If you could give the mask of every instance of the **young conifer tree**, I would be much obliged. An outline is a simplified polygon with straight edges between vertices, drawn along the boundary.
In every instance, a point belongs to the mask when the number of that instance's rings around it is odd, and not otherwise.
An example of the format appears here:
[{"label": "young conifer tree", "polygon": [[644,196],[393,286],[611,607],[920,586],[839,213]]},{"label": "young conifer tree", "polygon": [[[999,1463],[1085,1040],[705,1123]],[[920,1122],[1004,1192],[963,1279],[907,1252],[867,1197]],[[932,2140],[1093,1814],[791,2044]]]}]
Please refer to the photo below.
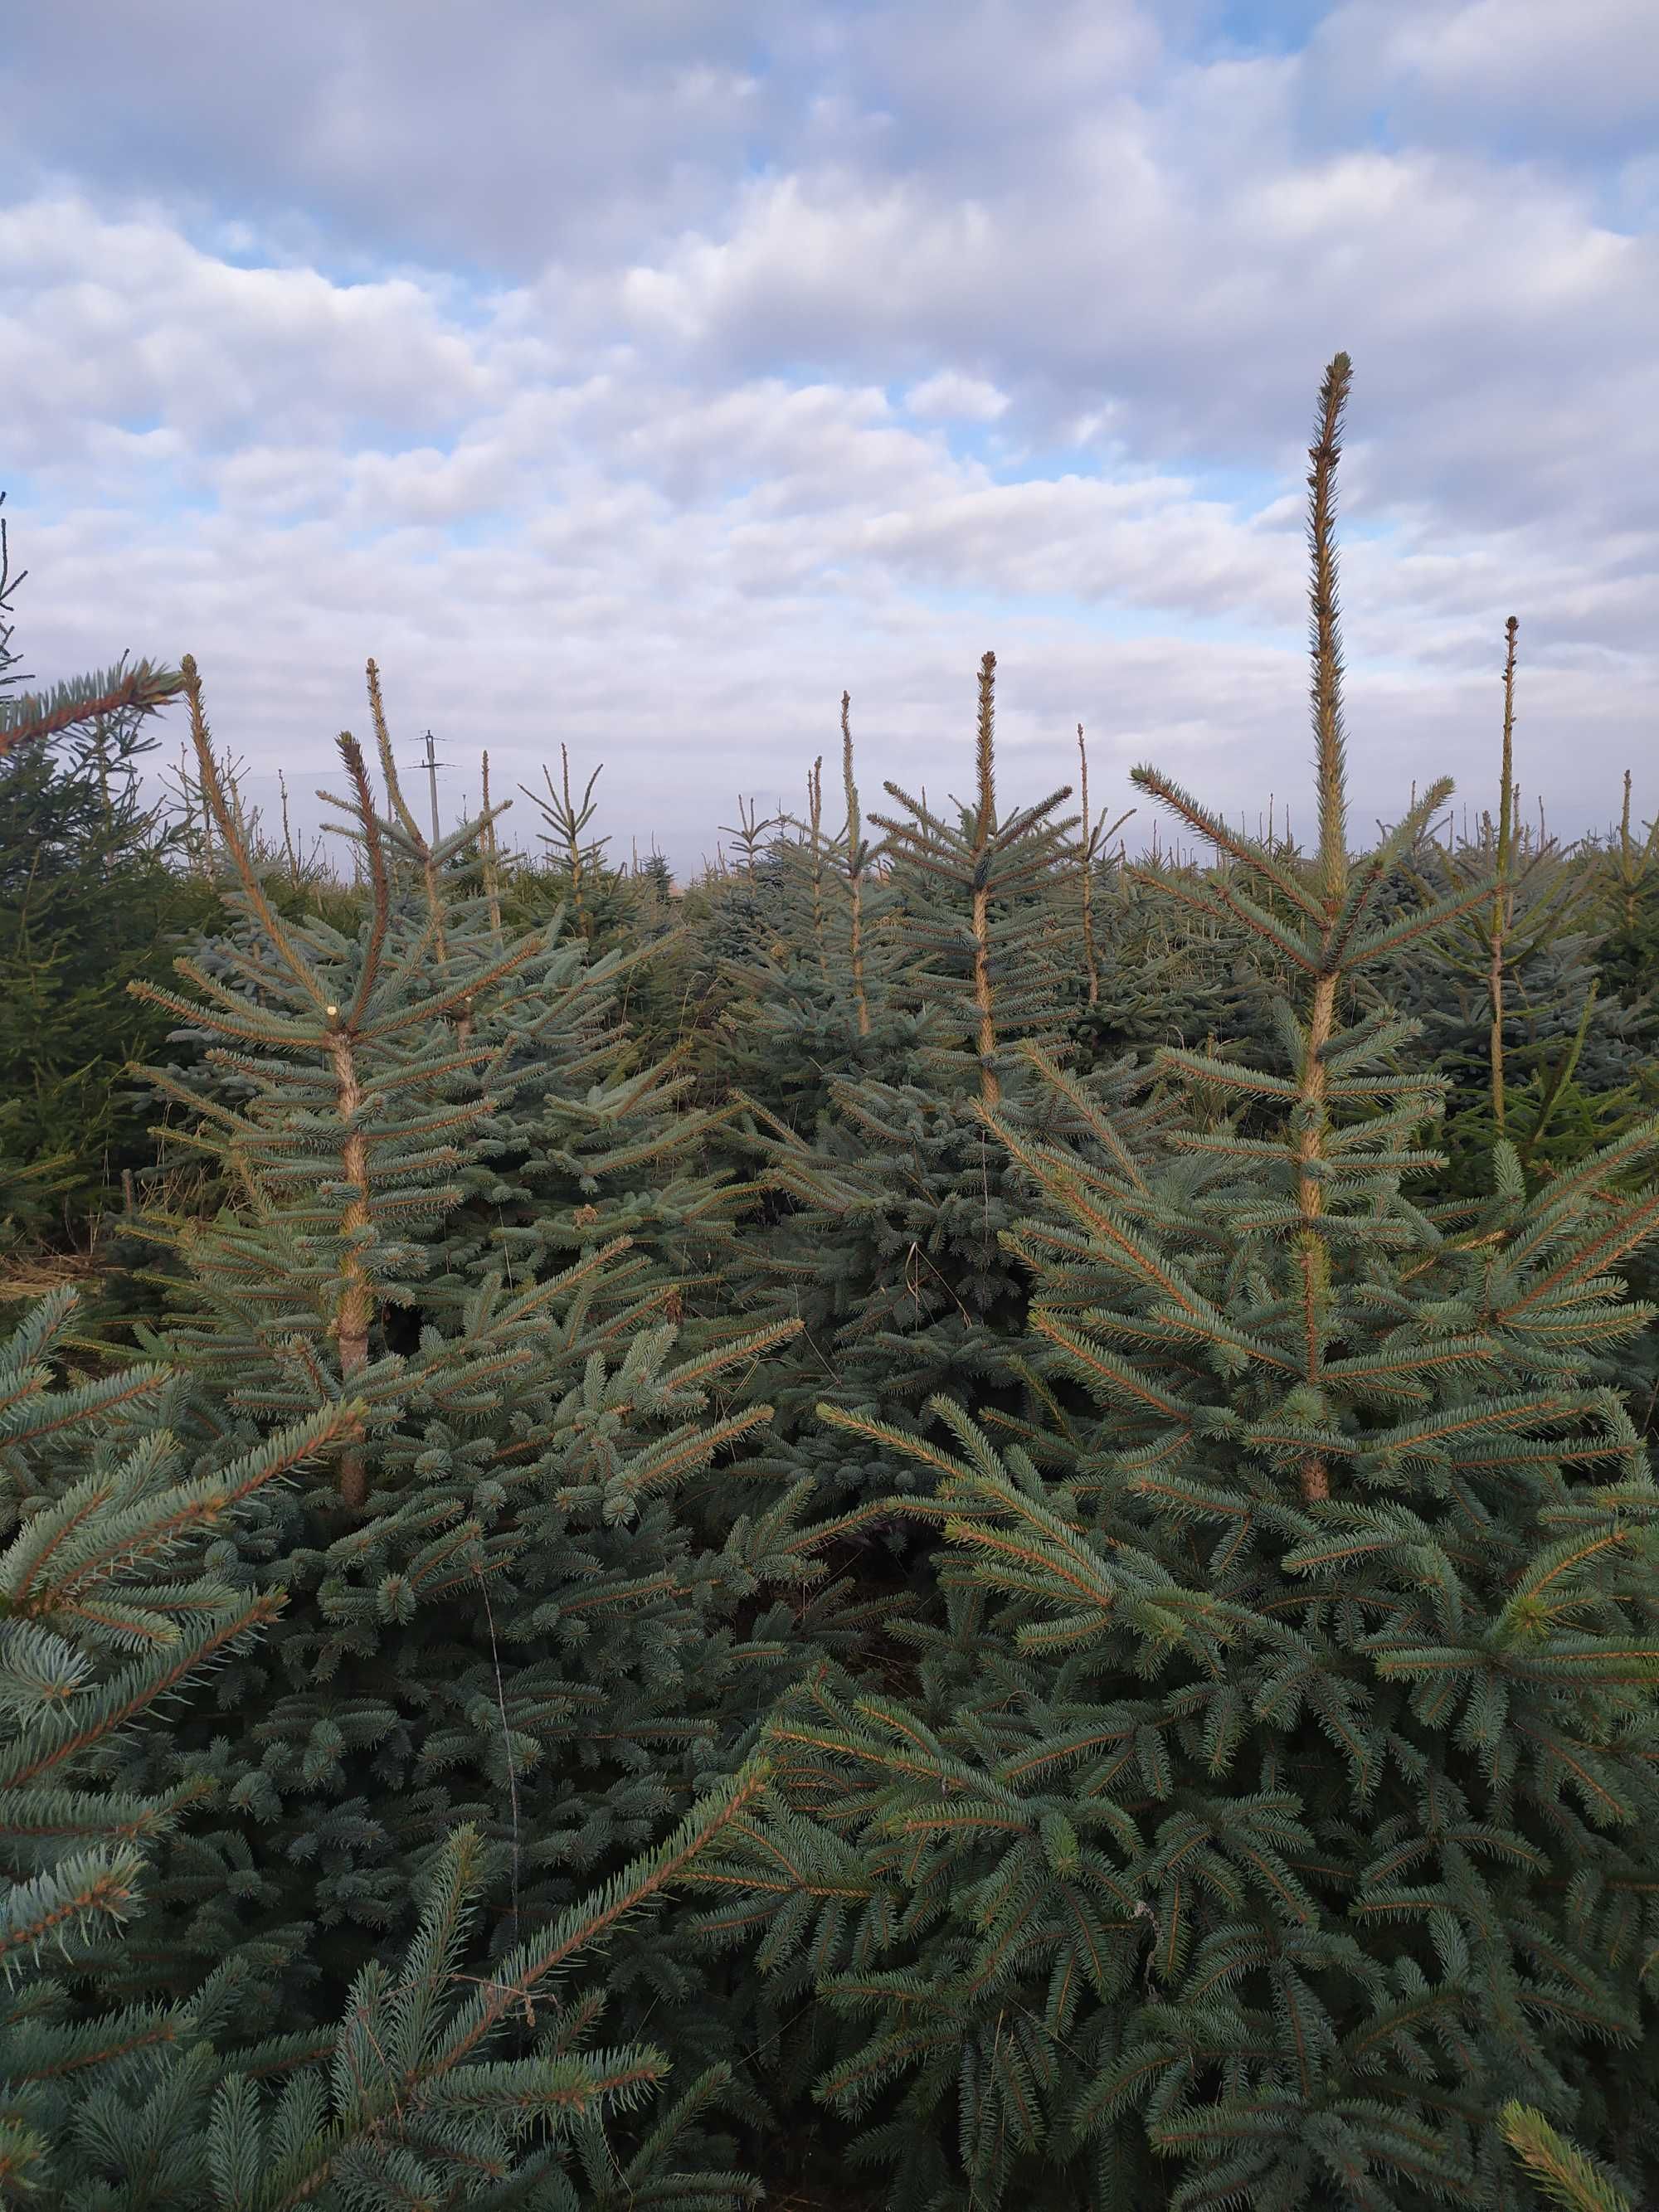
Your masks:
[{"label": "young conifer tree", "polygon": [[[33,744],[45,743],[101,719],[125,716],[138,722],[159,710],[183,689],[180,672],[155,666],[147,659],[127,670],[125,657],[106,672],[59,682],[50,693],[0,698],[0,758]],[[27,679],[11,673],[21,655],[11,648],[10,595],[29,572],[11,577],[5,519],[0,517],[0,693]]]},{"label": "young conifer tree", "polygon": [[128,977],[155,969],[156,944],[194,919],[190,890],[168,864],[167,837],[140,787],[137,764],[153,745],[143,726],[180,687],[179,672],[143,664],[59,684],[50,695],[9,696],[21,683],[10,599],[28,572],[11,575],[6,519],[0,514],[0,1247],[71,1234],[80,1242],[108,1187],[149,1157],[143,1119],[119,1074],[129,1055],[155,1042],[160,1032],[125,993]]},{"label": "young conifer tree", "polygon": [[1189,1116],[1149,1164],[1042,1139],[994,1107],[988,1121],[1048,1201],[1009,1242],[1030,1270],[1052,1407],[1012,1444],[942,1397],[933,1434],[825,1406],[831,1426],[912,1456],[936,1488],[908,1510],[943,1528],[942,1620],[916,1625],[918,1692],[875,1698],[820,1677],[775,1724],[776,1792],[708,1875],[725,1899],[707,1926],[726,1942],[760,1929],[781,2000],[814,1988],[842,2025],[835,2041],[813,2021],[819,2100],[863,2129],[855,2156],[885,2168],[893,2207],[1210,2208],[1518,2208],[1536,2202],[1503,2133],[1512,2100],[1567,2130],[1639,2202],[1659,2179],[1654,1837],[1659,1831],[1659,1495],[1619,1389],[1622,1352],[1644,1322],[1617,1271],[1659,1228],[1656,1121],[1530,1195],[1502,1145],[1481,1218],[1443,1226],[1423,1131],[1444,1090],[1413,1058],[1414,1024],[1355,1001],[1362,978],[1492,891],[1488,883],[1378,922],[1376,889],[1448,792],[1437,784],[1363,863],[1347,851],[1332,495],[1349,359],[1335,357],[1323,387],[1310,481],[1318,848],[1302,865],[1241,836],[1150,768],[1134,780],[1218,850],[1206,897],[1278,958],[1278,1066],[1167,1049],[1163,1079],[1248,1103],[1253,1133]]},{"label": "young conifer tree", "polygon": [[726,999],[719,1024],[717,1074],[738,1092],[763,1128],[783,1122],[786,1132],[810,1141],[834,1106],[836,1085],[870,1077],[898,1080],[938,1024],[907,1004],[902,984],[912,955],[901,933],[898,895],[885,864],[885,848],[870,836],[856,781],[848,693],[841,701],[842,823],[834,833],[825,829],[822,757],[808,776],[805,815],[787,818],[763,855],[769,898],[765,930],[755,932],[742,957],[728,954],[719,962]]},{"label": "young conifer tree", "polygon": [[905,991],[915,972],[884,845],[870,837],[855,777],[849,694],[842,695],[843,825],[832,836],[824,830],[821,758],[809,776],[806,815],[774,839],[761,861],[769,896],[768,926],[744,951],[720,958],[724,1004],[716,1025],[718,1080],[731,1086],[738,1109],[731,1145],[750,1174],[732,1231],[726,1279],[751,1311],[801,1316],[808,1325],[791,1358],[774,1363],[765,1386],[781,1402],[786,1437],[810,1428],[830,1356],[813,1329],[824,1318],[826,1287],[860,1260],[857,1231],[847,1237],[848,1208],[872,1195],[856,1174],[864,1143],[843,1127],[848,1085],[904,1084],[920,1051],[942,1034],[937,1012]]},{"label": "young conifer tree", "polygon": [[732,1204],[724,1189],[731,1176],[705,1157],[721,1115],[688,1103],[693,1079],[677,1059],[644,1062],[618,1005],[640,969],[662,955],[665,937],[631,932],[619,917],[616,872],[603,866],[603,840],[581,842],[593,809],[592,779],[579,810],[571,799],[566,763],[556,904],[534,921],[522,912],[526,898],[500,896],[492,815],[461,825],[434,849],[404,797],[373,661],[368,684],[387,809],[379,829],[389,866],[420,884],[437,958],[470,963],[486,977],[511,944],[541,939],[537,957],[493,1013],[466,1002],[454,1029],[493,1044],[478,1071],[491,1101],[456,1170],[461,1198],[445,1218],[441,1270],[428,1298],[453,1301],[504,1268],[510,1286],[521,1288],[612,1247],[611,1261],[590,1279],[588,1318],[622,1343],[647,1318],[676,1320],[686,1347],[701,1349],[711,1331],[702,1313]]},{"label": "young conifer tree", "polygon": [[[167,1863],[153,1926],[178,1972],[301,1920],[318,1927],[301,1966],[260,1990],[268,2032],[301,2032],[413,1933],[416,1876],[432,1838],[465,1820],[477,1830],[492,1959],[543,1933],[635,1853],[653,1850],[713,1780],[736,1773],[774,1696],[838,1629],[796,1538],[803,1495],[751,1483],[744,1455],[770,1416],[767,1404],[720,1401],[794,1324],[735,1330],[688,1354],[658,1279],[632,1274],[629,1235],[604,1236],[602,1184],[543,1245],[551,1273],[483,1228],[502,1187],[501,1153],[534,1151],[511,1113],[521,1085],[546,1127],[550,1062],[582,1101],[601,1062],[580,962],[556,926],[505,933],[466,867],[476,823],[429,846],[392,804],[380,814],[356,741],[340,739],[365,895],[355,930],[277,912],[222,797],[192,661],[185,665],[201,783],[237,878],[228,902],[239,927],[206,957],[177,963],[194,996],[167,995],[222,1091],[157,1073],[233,1194],[215,1222],[170,1226],[188,1272],[173,1324],[146,1340],[186,1370],[191,1433],[225,1449],[352,1398],[362,1433],[321,1455],[319,1480],[254,1511],[237,1537],[233,1571],[255,1589],[285,1587],[289,1607],[264,1644],[219,1676],[214,1699],[147,1754],[150,1781],[214,1780],[227,1814],[214,1838]],[[660,1929],[613,1947],[607,2021],[631,2034],[646,2015],[688,2072],[720,2061],[722,2024]]]},{"label": "young conifer tree", "polygon": [[1633,775],[1625,771],[1620,823],[1595,848],[1595,912],[1602,934],[1597,961],[1605,987],[1625,1003],[1640,1010],[1642,1033],[1650,1042],[1659,1030],[1659,1006],[1656,1006],[1653,978],[1659,970],[1659,815],[1647,823],[1644,836],[1632,831]]},{"label": "young conifer tree", "polygon": [[1433,898],[1471,883],[1491,882],[1492,894],[1461,915],[1440,940],[1384,965],[1376,982],[1389,1003],[1423,1021],[1427,1045],[1450,1084],[1443,1140],[1454,1175],[1477,1188],[1493,1140],[1508,1139],[1530,1178],[1555,1172],[1632,1127],[1659,1101],[1659,1086],[1645,1082],[1640,1012],[1603,988],[1598,970],[1606,919],[1598,913],[1599,874],[1579,848],[1565,849],[1543,825],[1522,819],[1516,778],[1514,727],[1518,622],[1509,617],[1498,809],[1482,812],[1474,828],[1423,837],[1397,872],[1407,899]]},{"label": "young conifer tree", "polygon": [[623,2162],[606,2125],[640,2105],[666,2071],[665,2054],[647,2045],[591,2048],[598,2003],[558,1986],[573,1965],[628,1918],[645,1915],[754,1794],[758,1771],[709,1791],[675,1835],[489,1972],[473,1954],[483,1852],[471,1826],[431,1840],[417,1876],[420,1917],[399,1967],[366,1965],[339,2019],[264,2039],[247,2030],[258,1983],[306,1937],[223,1957],[185,1990],[139,1978],[158,1851],[202,1815],[212,1788],[198,1781],[157,1792],[122,1786],[135,1729],[155,1732],[161,1711],[279,1619],[284,1595],[223,1578],[236,1521],[356,1421],[360,1408],[339,1403],[241,1453],[191,1466],[172,1422],[183,1409],[179,1379],[151,1364],[53,1389],[75,1299],[65,1291],[42,1301],[0,1352],[0,1833],[5,1839],[0,1880],[0,2194],[42,2207],[98,2206],[105,2212],[294,2212],[378,2204],[652,2203],[695,2212],[755,2202],[756,2185],[697,2159],[697,2124],[724,2087],[717,2073],[690,2084]]},{"label": "young conifer tree", "polygon": [[[1107,897],[1097,896],[1094,920],[1098,985],[1094,1000],[1074,1018],[1079,1070],[1133,1056],[1145,1062],[1164,1044],[1193,1045],[1234,1057],[1273,1048],[1272,980],[1263,975],[1255,941],[1229,916],[1224,921],[1187,902],[1201,873],[1190,863],[1156,848],[1112,871]],[[1275,841],[1272,849],[1293,860],[1294,847]]]},{"label": "young conifer tree", "polygon": [[[832,1492],[913,1486],[916,1471],[876,1443],[863,1449],[825,1434],[810,1409],[826,1393],[841,1406],[916,1410],[939,1388],[1021,1395],[1025,1283],[1000,1242],[1032,1197],[1022,1168],[989,1139],[982,1115],[998,1109],[1048,1130],[1079,1129],[1103,1101],[1118,1102],[1124,1141],[1144,1142],[1143,1115],[1127,1104],[1134,1078],[1121,1064],[1091,1073],[1075,1095],[1034,1085],[1019,1048],[1033,1042],[1064,1054],[1080,983],[1061,963],[1062,932],[1073,923],[1073,820],[1057,816],[1068,787],[1028,806],[1004,811],[998,799],[994,722],[994,654],[981,665],[973,797],[950,818],[890,782],[885,788],[902,812],[875,817],[890,869],[878,1014],[871,1016],[887,1065],[835,1075],[815,1133],[804,1133],[757,1115],[750,1139],[765,1164],[762,1181],[787,1207],[746,1260],[757,1310],[795,1314],[805,1322],[788,1379],[768,1378],[789,1465]],[[850,933],[824,935],[824,963],[845,1012],[860,1007]],[[840,853],[861,849],[849,768],[849,826]]]}]

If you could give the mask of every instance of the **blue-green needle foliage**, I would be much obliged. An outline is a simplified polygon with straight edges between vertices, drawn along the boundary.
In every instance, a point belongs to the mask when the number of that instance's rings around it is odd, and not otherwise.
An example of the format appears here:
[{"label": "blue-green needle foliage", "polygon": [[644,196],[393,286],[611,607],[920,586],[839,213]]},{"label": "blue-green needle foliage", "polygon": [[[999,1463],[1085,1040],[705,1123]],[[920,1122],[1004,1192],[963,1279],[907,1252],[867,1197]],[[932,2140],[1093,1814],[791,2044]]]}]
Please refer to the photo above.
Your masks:
[{"label": "blue-green needle foliage", "polygon": [[[381,811],[356,743],[340,740],[368,897],[356,933],[275,912],[220,793],[193,662],[185,660],[201,781],[238,878],[229,933],[206,956],[178,963],[195,996],[172,998],[216,1084],[157,1074],[233,1196],[217,1220],[172,1229],[188,1273],[174,1323],[149,1340],[189,1380],[184,1418],[200,1449],[216,1456],[352,1401],[361,1411],[307,1483],[249,1511],[226,1570],[250,1590],[285,1589],[283,1618],[171,1731],[132,1750],[134,1786],[213,1787],[224,1816],[169,1854],[155,1913],[174,1978],[227,1956],[262,1959],[283,1928],[311,1925],[304,1952],[252,1981],[248,2015],[272,2034],[334,2016],[368,1971],[415,1934],[418,1872],[434,1838],[465,1823],[476,1832],[490,1960],[546,1931],[739,1768],[775,1698],[837,1632],[836,1601],[811,1595],[823,1569],[800,1545],[805,1490],[748,1480],[744,1460],[771,1407],[726,1398],[793,1323],[723,1330],[699,1347],[678,1340],[675,1308],[686,1290],[665,1221],[690,1188],[648,1070],[629,1079],[647,1126],[628,1161],[605,1020],[611,973],[549,925],[507,933],[467,868],[476,823],[429,849],[401,802],[385,744],[389,801]],[[605,2033],[631,2037],[648,2017],[690,2072],[723,2063],[728,2027],[659,1930],[622,1936],[611,1954]],[[538,1185],[548,1209],[532,1230],[520,1217]],[[659,1162],[658,1206],[632,1182]]]},{"label": "blue-green needle foliage", "polygon": [[[1375,888],[1445,793],[1437,787],[1364,865],[1346,855],[1331,496],[1347,360],[1327,378],[1310,478],[1319,849],[1300,865],[1240,837],[1150,769],[1136,781],[1218,847],[1220,865],[1188,896],[1253,932],[1284,975],[1276,1067],[1169,1049],[1157,1065],[1171,1097],[1227,1091],[1250,1107],[1250,1135],[1194,1113],[1169,1127],[1161,1156],[1137,1159],[1103,1115],[1091,1143],[1042,1141],[992,1106],[987,1125],[1043,1193],[1046,1209],[1008,1240],[1030,1272],[1047,1401],[1028,1419],[934,1399],[921,1430],[825,1407],[830,1426],[910,1455],[933,1490],[908,1509],[942,1534],[939,1613],[911,1627],[915,1689],[882,1696],[827,1674],[792,1698],[769,1734],[778,1770],[766,1809],[703,1874],[721,1895],[706,1931],[725,1942],[757,1936],[781,2018],[821,1998],[796,2035],[823,2106],[860,2126],[854,2156],[883,2171],[893,2207],[1334,2208],[1517,2207],[1534,2201],[1499,2122],[1515,2100],[1594,2147],[1627,2188],[1659,2153],[1653,1963],[1659,1955],[1659,1495],[1619,1389],[1620,1353],[1644,1322],[1613,1271],[1659,1229],[1659,1123],[1649,1122],[1529,1196],[1508,1150],[1476,1220],[1435,1204],[1437,1081],[1414,1067],[1413,1024],[1355,1005],[1359,978],[1487,886],[1378,921]],[[1034,1048],[1033,1074],[1063,1088],[1064,1073]]]},{"label": "blue-green needle foliage", "polygon": [[800,840],[780,855],[788,919],[772,960],[750,967],[752,1002],[740,1033],[794,1073],[787,1091],[805,1107],[791,1121],[751,1096],[745,1127],[770,1211],[737,1239],[728,1282],[761,1313],[798,1318],[805,1327],[767,1387],[777,1403],[785,1464],[832,1498],[911,1486],[917,1470],[876,1440],[825,1432],[811,1411],[824,1396],[845,1409],[916,1411],[939,1388],[1019,1394],[1027,1284],[1002,1243],[1034,1195],[1024,1170],[987,1132],[988,1106],[1051,1135],[1079,1126],[1076,1115],[1117,1103],[1126,1141],[1143,1141],[1133,1070],[1113,1065],[1061,1093],[1032,1083],[1022,1049],[1034,1042],[1064,1053],[1078,990],[1064,948],[1074,896],[1076,819],[1056,817],[1066,789],[1029,807],[1000,811],[995,781],[994,654],[980,668],[972,798],[948,816],[889,784],[897,813],[871,817],[885,839],[872,849],[860,807],[842,698],[846,826],[834,840],[822,835],[816,775]]},{"label": "blue-green needle foliage", "polygon": [[[668,2061],[650,2045],[599,2047],[592,2032],[601,2006],[570,1982],[574,1964],[653,1908],[755,1796],[762,1774],[750,1770],[708,1792],[672,1836],[485,1972],[473,1957],[483,1852],[475,1828],[458,1825],[416,1868],[419,1920],[399,1965],[365,1964],[337,2023],[250,2042],[243,2022],[252,1978],[276,1957],[227,1959],[182,1994],[153,1973],[147,1911],[155,1852],[201,1812],[209,1787],[134,1793],[110,1779],[107,1752],[270,1628],[284,1607],[282,1592],[250,1593],[222,1578],[230,1532],[252,1500],[291,1476],[362,1418],[360,1407],[338,1405],[207,1473],[195,1470],[168,1420],[182,1406],[181,1380],[153,1365],[53,1389],[74,1298],[63,1291],[44,1301],[0,1350],[0,1456],[9,1535],[0,1555],[0,2191],[7,2201],[81,2211],[362,2212],[390,2206],[614,2205],[640,2202],[700,2212],[756,2202],[756,2185],[697,2160],[696,2126],[726,2089],[720,2069],[690,2083],[624,2160],[606,2130],[653,2095]],[[118,1970],[131,1992],[112,2004],[109,1981]]]}]

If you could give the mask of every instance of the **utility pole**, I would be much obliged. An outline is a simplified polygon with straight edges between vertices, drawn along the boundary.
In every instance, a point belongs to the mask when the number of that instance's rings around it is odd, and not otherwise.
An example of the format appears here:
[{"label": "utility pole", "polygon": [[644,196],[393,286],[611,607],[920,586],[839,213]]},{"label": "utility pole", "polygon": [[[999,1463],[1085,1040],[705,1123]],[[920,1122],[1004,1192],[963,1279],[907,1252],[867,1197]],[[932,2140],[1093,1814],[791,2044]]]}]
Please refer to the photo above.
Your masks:
[{"label": "utility pole", "polygon": [[432,846],[434,849],[440,840],[440,823],[436,774],[438,767],[447,764],[438,763],[434,756],[434,740],[429,727],[425,733],[426,763],[429,789]]}]

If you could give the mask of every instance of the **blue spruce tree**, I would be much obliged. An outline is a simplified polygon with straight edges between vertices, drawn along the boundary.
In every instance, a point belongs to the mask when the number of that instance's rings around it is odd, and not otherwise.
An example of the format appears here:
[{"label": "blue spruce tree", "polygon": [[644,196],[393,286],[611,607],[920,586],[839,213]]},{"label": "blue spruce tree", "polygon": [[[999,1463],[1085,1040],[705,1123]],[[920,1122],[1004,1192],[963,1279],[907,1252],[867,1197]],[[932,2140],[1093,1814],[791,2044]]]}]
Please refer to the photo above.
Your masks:
[{"label": "blue spruce tree", "polygon": [[[702,1184],[684,1176],[672,1094],[635,1073],[619,1103],[605,1009],[613,971],[550,923],[507,932],[477,881],[476,822],[430,845],[400,805],[388,745],[384,811],[356,741],[342,737],[345,833],[358,851],[365,895],[354,927],[280,913],[247,851],[220,783],[193,662],[184,663],[201,785],[236,877],[229,929],[212,952],[176,963],[192,995],[156,992],[203,1052],[203,1076],[153,1070],[156,1088],[190,1117],[170,1133],[206,1152],[228,1195],[216,1219],[155,1224],[185,1263],[171,1322],[143,1342],[186,1376],[182,1431],[210,1463],[351,1401],[356,1429],[319,1451],[306,1486],[253,1502],[222,1570],[240,1588],[287,1591],[283,1616],[171,1733],[134,1746],[129,1787],[211,1789],[222,1815],[165,1857],[151,1913],[155,1953],[115,1969],[112,1989],[187,1980],[215,1960],[265,1957],[276,1931],[303,1923],[313,1932],[283,1967],[250,1978],[246,2019],[265,2034],[303,2033],[417,1937],[421,1878],[435,1838],[470,1830],[491,1971],[555,1929],[740,1770],[777,1691],[850,1637],[799,1527],[806,1486],[784,1492],[748,1457],[770,1407],[737,1400],[737,1382],[795,1328],[787,1322],[681,1341],[674,1235]],[[659,1924],[647,1936],[622,1929],[609,1954],[605,2031],[633,2039],[647,2021],[689,2075],[726,2064],[730,2033],[701,1967]]]}]

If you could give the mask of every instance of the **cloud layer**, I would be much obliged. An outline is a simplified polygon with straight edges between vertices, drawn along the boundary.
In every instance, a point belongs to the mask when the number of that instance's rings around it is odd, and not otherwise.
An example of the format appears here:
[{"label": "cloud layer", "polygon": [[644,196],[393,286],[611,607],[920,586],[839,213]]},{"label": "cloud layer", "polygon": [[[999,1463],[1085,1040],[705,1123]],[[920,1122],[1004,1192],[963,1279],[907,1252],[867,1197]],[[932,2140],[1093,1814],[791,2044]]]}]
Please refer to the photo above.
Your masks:
[{"label": "cloud layer", "polygon": [[1127,766],[1148,757],[1232,813],[1307,805],[1305,455],[1323,365],[1340,348],[1356,365],[1339,498],[1350,743],[1357,821],[1397,813],[1413,784],[1449,769],[1473,807],[1492,798],[1505,617],[1520,617],[1520,773],[1565,831],[1606,823],[1633,767],[1639,811],[1656,810],[1654,615],[1659,571],[1659,53],[1642,0],[1351,0],[1345,5],[1074,5],[1068,0],[765,8],[750,0],[554,11],[518,0],[462,11],[423,0],[255,15],[192,0],[78,0],[14,26],[0,157],[0,448],[26,667],[44,684],[132,652],[202,664],[214,731],[268,798],[279,765],[302,787],[329,774],[333,732],[368,726],[362,667],[374,654],[402,748],[435,732],[450,811],[476,793],[483,746],[498,789],[534,781],[562,743],[599,786],[615,851],[658,842],[684,873],[712,851],[740,793],[790,805],[850,690],[864,782],[959,788],[968,769],[979,654],[997,650],[1004,790],[1033,798],[1069,775],[1082,721],[1097,797],[1121,805]]}]

